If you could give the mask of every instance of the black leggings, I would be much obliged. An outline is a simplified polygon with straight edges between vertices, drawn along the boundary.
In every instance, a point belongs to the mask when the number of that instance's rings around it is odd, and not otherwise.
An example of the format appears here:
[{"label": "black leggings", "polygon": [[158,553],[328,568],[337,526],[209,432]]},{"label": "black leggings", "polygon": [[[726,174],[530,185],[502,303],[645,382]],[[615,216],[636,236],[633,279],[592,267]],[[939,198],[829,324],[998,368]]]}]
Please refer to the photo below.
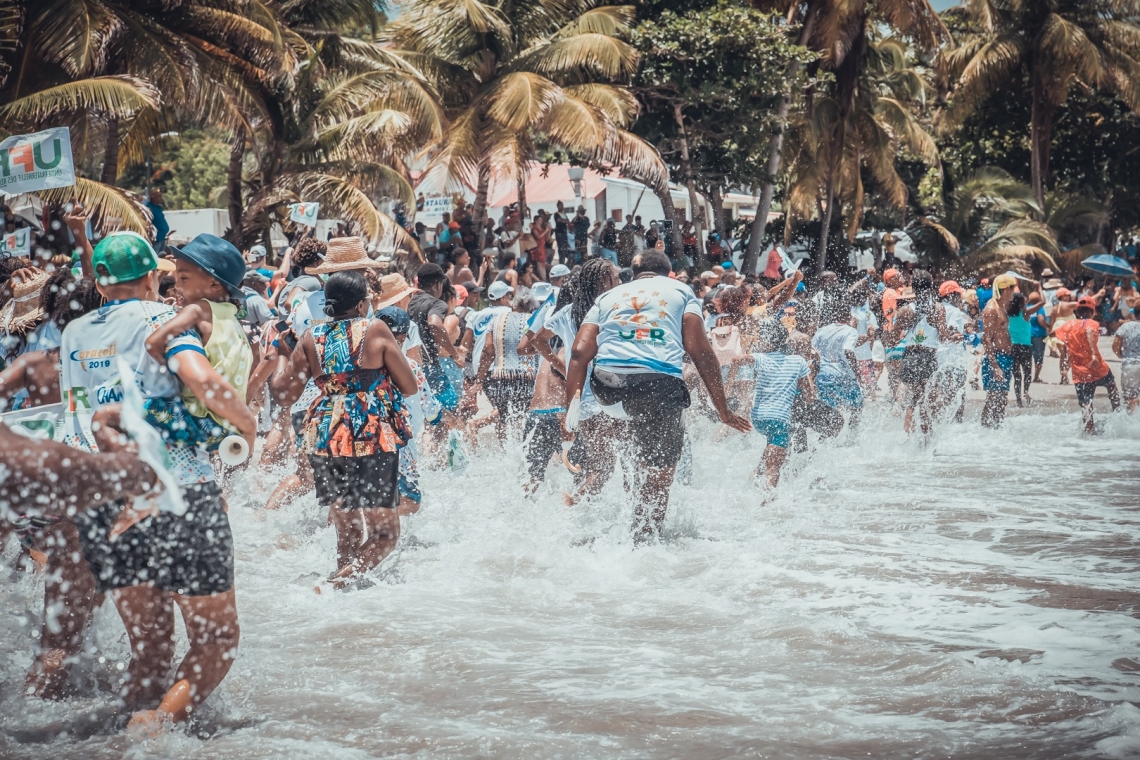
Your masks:
[{"label": "black leggings", "polygon": [[547,466],[555,452],[560,451],[562,446],[561,419],[558,414],[547,414],[537,415],[532,413],[528,415],[524,432],[524,440],[530,438],[527,444],[526,456],[529,473],[533,479],[540,482],[544,480]]},{"label": "black leggings", "polygon": [[1020,403],[1023,398],[1023,393],[1027,397],[1033,374],[1032,347],[1028,345],[1022,345],[1014,344],[1012,348],[1013,367],[1012,372],[1012,383],[1017,401]]}]

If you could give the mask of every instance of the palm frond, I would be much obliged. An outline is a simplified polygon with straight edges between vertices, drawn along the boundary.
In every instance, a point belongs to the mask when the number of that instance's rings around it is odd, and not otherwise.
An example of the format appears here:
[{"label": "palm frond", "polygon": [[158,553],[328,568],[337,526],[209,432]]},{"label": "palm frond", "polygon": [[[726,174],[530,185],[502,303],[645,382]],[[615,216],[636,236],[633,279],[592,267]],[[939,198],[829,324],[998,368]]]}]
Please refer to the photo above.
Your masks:
[{"label": "palm frond", "polygon": [[602,111],[616,126],[624,128],[628,127],[636,120],[640,110],[639,101],[628,89],[605,84],[591,84],[573,85],[562,88],[565,95],[586,102]]},{"label": "palm frond", "polygon": [[124,230],[135,231],[150,239],[153,230],[149,213],[142,204],[141,199],[122,189],[77,176],[75,186],[40,191],[36,193],[45,203],[61,206],[76,200],[84,207],[94,227],[105,232]]},{"label": "palm frond", "polygon": [[963,270],[983,276],[993,276],[1012,269],[1014,271],[1025,276],[1032,276],[1036,266],[1037,271],[1046,268],[1060,269],[1051,253],[1039,248],[1028,245],[1011,245],[1002,247],[976,251],[959,259],[957,265]]},{"label": "palm frond", "polygon": [[571,37],[561,38],[538,46],[521,54],[511,65],[516,70],[529,71],[556,79],[583,74],[599,75],[611,79],[627,79],[636,72],[639,61],[639,52],[626,42],[603,34],[593,33],[583,33]]},{"label": "palm frond", "polygon": [[313,172],[307,172],[282,178],[302,197],[321,202],[323,208],[361,226],[365,237],[380,249],[401,249],[419,252],[418,243],[392,219],[377,208],[369,197],[350,180],[343,177]]},{"label": "palm frond", "polygon": [[635,6],[629,5],[618,6],[618,5],[593,8],[583,13],[561,28],[555,36],[563,38],[589,33],[600,34],[608,36],[616,36],[626,33],[635,21],[637,15]]},{"label": "palm frond", "polygon": [[106,61],[110,41],[121,27],[121,20],[99,0],[49,0],[38,4],[39,11],[31,20],[29,41],[45,60],[58,64],[73,78],[83,77],[102,69]]},{"label": "palm frond", "polygon": [[553,105],[564,98],[559,87],[544,77],[528,72],[510,72],[497,79],[486,96],[486,115],[508,133],[518,132],[535,127],[543,121]]},{"label": "palm frond", "polygon": [[157,108],[160,103],[159,92],[146,81],[132,77],[120,76],[105,76],[72,81],[39,90],[0,107],[0,119],[11,132],[22,126],[35,126],[61,114],[97,110],[107,115],[125,119],[145,108]]},{"label": "palm frond", "polygon": [[1075,276],[1088,273],[1081,265],[1083,261],[1091,256],[1106,253],[1105,247],[1097,243],[1092,243],[1068,250],[1062,252],[1056,257],[1061,266],[1061,270],[1071,276]]}]

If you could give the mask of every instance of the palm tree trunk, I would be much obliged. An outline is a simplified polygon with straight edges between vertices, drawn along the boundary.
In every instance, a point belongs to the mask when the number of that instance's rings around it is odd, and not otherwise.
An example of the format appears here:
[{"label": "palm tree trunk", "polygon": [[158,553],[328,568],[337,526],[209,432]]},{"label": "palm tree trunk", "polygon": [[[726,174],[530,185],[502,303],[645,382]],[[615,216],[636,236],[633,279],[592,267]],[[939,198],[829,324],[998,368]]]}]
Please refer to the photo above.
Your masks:
[{"label": "palm tree trunk", "polygon": [[117,180],[119,147],[120,143],[117,117],[112,116],[107,118],[103,163],[101,177],[102,183],[113,186]]},{"label": "palm tree trunk", "polygon": [[[1044,219],[1045,207],[1045,187],[1048,177],[1051,136],[1056,108],[1045,93],[1045,84],[1039,80],[1039,76],[1035,74],[1033,85],[1031,112],[1031,184],[1039,209],[1039,220]],[[1045,76],[1043,71],[1040,76]]]},{"label": "palm tree trunk", "polygon": [[473,223],[481,251],[486,244],[485,239],[486,214],[490,177],[490,169],[488,164],[480,163],[477,190],[472,215]]},{"label": "palm tree trunk", "polygon": [[[742,264],[742,272],[746,275],[755,274],[764,234],[774,195],[774,185],[781,166],[782,151],[792,97],[790,87],[782,93],[777,109],[765,172],[755,217],[752,224],[748,248]],[[799,45],[804,46],[810,39],[815,21],[815,16],[809,3],[806,19],[800,35]],[[793,81],[799,72],[801,65],[799,61],[793,61],[788,67],[785,78],[789,83]]]},{"label": "palm tree trunk", "polygon": [[704,217],[703,204],[699,203],[695,187],[686,131],[681,105],[674,102],[674,116],[678,127],[681,152],[681,168],[684,175],[689,196],[689,204],[696,238],[697,260],[698,267],[705,257],[703,241]]},{"label": "palm tree trunk", "polygon": [[724,199],[723,186],[718,183],[713,185],[710,195],[713,208],[713,227],[723,242],[727,237],[727,229],[723,207]]},{"label": "palm tree trunk", "polygon": [[662,186],[654,186],[653,189],[661,204],[664,218],[672,222],[669,231],[672,241],[672,249],[679,252],[682,248],[679,224],[677,224],[677,212],[667,183]]},{"label": "palm tree trunk", "polygon": [[526,195],[526,184],[527,178],[524,168],[519,175],[517,187],[518,200],[519,204],[520,225],[524,228],[526,221],[529,217],[529,212]]},{"label": "palm tree trunk", "polygon": [[241,248],[244,242],[242,232],[243,201],[242,194],[242,169],[245,150],[246,137],[244,127],[239,125],[234,136],[229,157],[227,172],[227,184],[229,221],[231,242]]}]

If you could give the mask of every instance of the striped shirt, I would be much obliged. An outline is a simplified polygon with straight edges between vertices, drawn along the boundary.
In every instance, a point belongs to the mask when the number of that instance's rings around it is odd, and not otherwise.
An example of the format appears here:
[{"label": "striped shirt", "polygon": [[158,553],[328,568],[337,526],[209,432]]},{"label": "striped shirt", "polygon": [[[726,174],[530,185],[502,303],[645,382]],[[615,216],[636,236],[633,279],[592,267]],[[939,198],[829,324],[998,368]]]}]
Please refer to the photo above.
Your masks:
[{"label": "striped shirt", "polygon": [[772,353],[760,354],[753,354],[756,376],[753,407],[751,416],[753,420],[776,420],[784,422],[790,421],[793,403],[798,391],[797,387],[800,379],[809,376],[808,364],[801,356],[794,354]]}]

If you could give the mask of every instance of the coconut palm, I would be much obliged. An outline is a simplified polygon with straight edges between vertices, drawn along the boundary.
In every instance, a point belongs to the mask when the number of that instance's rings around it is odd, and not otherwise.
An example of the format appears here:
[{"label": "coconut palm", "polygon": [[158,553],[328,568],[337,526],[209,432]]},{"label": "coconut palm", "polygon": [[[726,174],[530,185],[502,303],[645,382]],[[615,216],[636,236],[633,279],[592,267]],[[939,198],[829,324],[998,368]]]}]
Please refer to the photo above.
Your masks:
[{"label": "coconut palm", "polygon": [[418,251],[415,241],[376,205],[381,198],[395,199],[415,207],[406,157],[426,144],[443,138],[443,119],[435,95],[420,73],[398,56],[371,42],[316,30],[295,81],[271,118],[256,126],[251,136],[258,168],[248,182],[252,192],[241,224],[247,238],[266,228],[282,204],[301,200],[321,202],[323,208],[358,224],[373,244]]},{"label": "coconut palm", "polygon": [[1117,94],[1133,111],[1140,109],[1140,27],[1135,23],[1140,11],[1140,0],[966,0],[963,7],[973,31],[959,36],[956,46],[940,55],[940,65],[952,89],[942,128],[952,130],[1000,86],[1026,75],[1030,89],[1031,183],[1038,207],[1045,208],[1052,129],[1057,110],[1064,104],[1074,84]]},{"label": "coconut palm", "polygon": [[[867,48],[870,33],[877,28],[892,30],[906,39],[922,52],[932,51],[949,38],[947,30],[928,0],[882,0],[873,4],[860,0],[761,0],[759,7],[784,14],[790,28],[797,30],[799,44],[821,55],[821,68],[836,75],[831,91],[842,114],[850,108],[855,81],[859,75],[861,57]],[[786,123],[792,104],[792,94],[789,90],[778,105],[767,165],[767,179],[761,186],[760,202],[754,219],[744,270],[747,274],[754,272],[784,153],[784,142],[789,130]],[[830,223],[822,225],[820,251],[825,251]],[[792,63],[786,80],[793,81],[798,70],[798,63]]]},{"label": "coconut palm", "polygon": [[482,226],[491,176],[521,180],[527,162],[537,157],[538,144],[564,149],[580,158],[620,168],[627,176],[664,188],[668,174],[656,150],[624,129],[637,117],[638,104],[628,91],[614,84],[629,79],[638,65],[638,52],[620,38],[635,15],[632,6],[596,6],[595,0],[424,0],[407,9],[392,25],[386,36],[394,47],[436,85],[449,121],[446,137],[427,154],[426,184],[473,182],[477,188],[474,216],[477,230]]},{"label": "coconut palm", "polygon": [[819,272],[826,268],[827,231],[837,207],[845,207],[849,238],[854,236],[863,218],[865,192],[863,174],[870,178],[889,204],[899,208],[905,207],[908,190],[894,167],[897,156],[905,150],[932,166],[938,162],[938,154],[933,138],[923,129],[913,109],[924,105],[929,87],[920,72],[909,64],[905,44],[894,38],[880,40],[870,39],[860,61],[860,72],[849,93],[833,92],[813,99],[811,111],[802,117],[788,146],[795,156],[788,202],[789,224],[784,228],[790,236],[795,219],[806,219],[819,212],[823,225],[816,263]]}]

